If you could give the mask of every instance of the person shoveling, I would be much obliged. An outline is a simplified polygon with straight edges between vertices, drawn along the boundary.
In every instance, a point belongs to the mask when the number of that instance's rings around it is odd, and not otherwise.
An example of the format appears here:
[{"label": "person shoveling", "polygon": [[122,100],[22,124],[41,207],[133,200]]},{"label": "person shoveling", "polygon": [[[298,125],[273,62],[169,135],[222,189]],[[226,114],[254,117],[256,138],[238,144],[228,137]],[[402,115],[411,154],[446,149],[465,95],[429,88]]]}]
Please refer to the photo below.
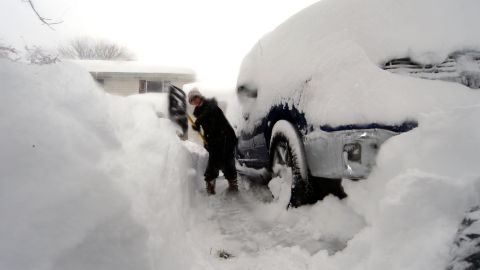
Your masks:
[{"label": "person shoveling", "polygon": [[214,98],[208,99],[203,96],[198,89],[194,88],[188,94],[188,102],[195,107],[193,114],[196,118],[195,122],[192,121],[192,128],[200,133],[200,128],[203,129],[204,146],[209,154],[208,164],[205,172],[206,190],[209,195],[215,195],[215,181],[219,174],[220,169],[222,171],[229,184],[228,190],[234,192],[238,191],[237,176],[234,155],[237,139],[234,131]]}]

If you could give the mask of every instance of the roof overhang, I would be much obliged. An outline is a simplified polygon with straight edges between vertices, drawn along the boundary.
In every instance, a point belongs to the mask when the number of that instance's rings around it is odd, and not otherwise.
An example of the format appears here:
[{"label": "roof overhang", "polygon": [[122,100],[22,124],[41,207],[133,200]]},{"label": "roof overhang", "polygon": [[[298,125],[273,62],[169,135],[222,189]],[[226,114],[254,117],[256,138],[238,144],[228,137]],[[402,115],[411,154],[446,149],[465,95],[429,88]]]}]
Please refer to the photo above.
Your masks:
[{"label": "roof overhang", "polygon": [[95,60],[72,60],[72,62],[81,66],[97,78],[126,78],[151,79],[158,79],[191,82],[195,81],[196,75],[192,69],[180,67],[166,66],[162,66],[146,63],[135,61],[117,61]]}]

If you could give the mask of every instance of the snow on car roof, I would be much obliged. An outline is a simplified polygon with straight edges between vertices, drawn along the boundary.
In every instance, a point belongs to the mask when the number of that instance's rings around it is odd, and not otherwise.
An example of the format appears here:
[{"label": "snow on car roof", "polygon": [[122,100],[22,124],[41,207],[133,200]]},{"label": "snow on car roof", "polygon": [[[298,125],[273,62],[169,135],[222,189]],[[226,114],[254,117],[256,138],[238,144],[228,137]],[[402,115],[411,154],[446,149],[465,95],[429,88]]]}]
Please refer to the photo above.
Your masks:
[{"label": "snow on car roof", "polygon": [[252,49],[243,61],[237,84],[259,89],[255,109],[251,113],[251,123],[263,116],[273,104],[286,103],[300,109],[311,123],[336,125],[362,123],[399,123],[435,109],[478,103],[478,94],[459,84],[417,79],[390,74],[379,67],[395,57],[408,57],[419,63],[440,63],[452,52],[462,50],[480,50],[480,31],[473,31],[480,23],[480,2],[473,0],[408,0],[404,1],[390,0],[323,0],[298,13],[261,39]]},{"label": "snow on car roof", "polygon": [[121,61],[99,60],[72,60],[72,62],[79,64],[90,72],[115,73],[137,73],[160,74],[182,74],[195,75],[195,72],[191,69],[179,67],[163,66],[147,63],[136,61]]},{"label": "snow on car roof", "polygon": [[478,13],[480,2],[473,0],[409,0],[405,1],[387,0],[323,0],[300,12],[282,25],[268,37],[264,41],[284,38],[284,34],[288,32],[290,40],[298,38],[300,42],[312,42],[320,45],[325,38],[334,38],[338,40],[350,40],[358,44],[375,63],[380,63],[389,58],[403,56],[409,56],[418,61],[426,63],[439,62],[443,61],[451,51],[466,49],[480,49],[480,33],[474,29],[480,24]]}]

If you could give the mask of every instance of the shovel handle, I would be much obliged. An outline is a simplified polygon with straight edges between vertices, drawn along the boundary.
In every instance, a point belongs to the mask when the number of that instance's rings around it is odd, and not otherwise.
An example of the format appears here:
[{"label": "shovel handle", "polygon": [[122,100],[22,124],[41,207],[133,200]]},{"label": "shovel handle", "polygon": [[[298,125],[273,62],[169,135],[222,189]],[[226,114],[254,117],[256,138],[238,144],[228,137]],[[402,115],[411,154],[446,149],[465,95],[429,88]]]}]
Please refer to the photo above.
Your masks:
[{"label": "shovel handle", "polygon": [[[188,113],[187,115],[188,121],[191,123],[192,127],[195,126],[195,123],[192,118]],[[198,133],[202,140],[205,145],[207,145],[207,143],[203,134],[199,131],[198,132]]]}]

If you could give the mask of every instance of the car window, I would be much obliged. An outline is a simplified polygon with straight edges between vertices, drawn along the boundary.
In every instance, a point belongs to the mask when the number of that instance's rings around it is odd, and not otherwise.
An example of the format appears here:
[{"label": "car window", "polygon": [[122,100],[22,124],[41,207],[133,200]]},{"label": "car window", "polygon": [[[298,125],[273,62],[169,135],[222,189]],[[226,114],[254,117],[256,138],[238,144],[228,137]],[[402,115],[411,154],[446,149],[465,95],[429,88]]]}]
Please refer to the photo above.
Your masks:
[{"label": "car window", "polygon": [[480,89],[480,52],[476,51],[459,51],[449,55],[446,60],[441,63],[431,64],[421,64],[408,57],[389,60],[383,65],[383,69],[393,73],[407,75],[419,78],[435,80],[441,80],[460,83],[473,89]]}]

